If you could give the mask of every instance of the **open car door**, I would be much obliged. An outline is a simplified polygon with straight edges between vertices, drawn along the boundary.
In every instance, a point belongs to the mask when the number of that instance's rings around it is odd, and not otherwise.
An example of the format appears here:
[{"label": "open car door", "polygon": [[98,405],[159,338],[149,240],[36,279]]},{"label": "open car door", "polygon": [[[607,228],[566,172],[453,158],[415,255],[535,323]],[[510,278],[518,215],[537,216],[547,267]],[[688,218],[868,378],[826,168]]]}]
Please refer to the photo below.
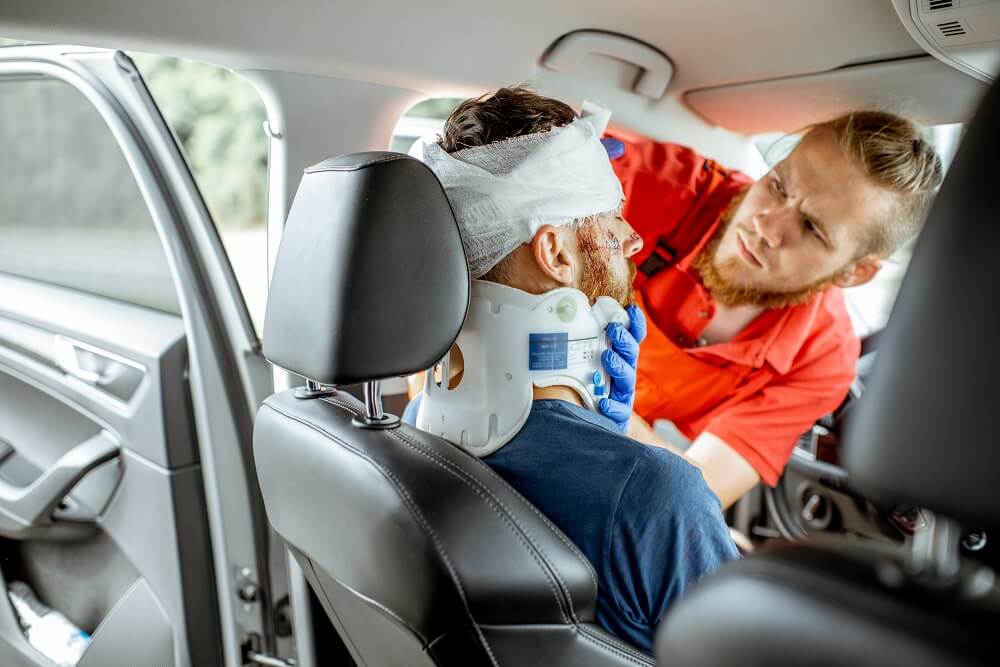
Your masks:
[{"label": "open car door", "polygon": [[[242,665],[250,651],[273,651],[274,597],[269,577],[269,534],[251,461],[251,423],[258,402],[272,392],[272,379],[216,229],[179,148],[130,58],[120,52],[59,45],[0,48],[0,343],[0,586],[23,581],[46,607],[55,609],[92,637],[78,665]],[[56,665],[26,636],[23,621],[5,596],[0,602],[0,663],[6,667]]]}]

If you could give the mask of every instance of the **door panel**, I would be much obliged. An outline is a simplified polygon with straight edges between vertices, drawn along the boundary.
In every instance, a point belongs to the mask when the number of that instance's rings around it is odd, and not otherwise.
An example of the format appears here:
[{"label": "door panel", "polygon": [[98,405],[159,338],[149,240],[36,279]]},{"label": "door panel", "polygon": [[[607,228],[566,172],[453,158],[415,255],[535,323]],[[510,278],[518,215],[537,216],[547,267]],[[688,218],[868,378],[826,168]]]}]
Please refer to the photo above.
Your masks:
[{"label": "door panel", "polygon": [[[52,513],[51,523],[26,539],[2,541],[0,570],[5,580],[25,580],[45,604],[56,609],[94,637],[82,664],[94,662],[89,653],[118,655],[121,664],[140,664],[150,646],[146,641],[117,645],[125,638],[136,637],[123,630],[140,622],[153,637],[167,637],[172,647],[167,664],[219,664],[222,659],[208,523],[190,403],[186,396],[187,357],[184,330],[180,318],[148,309],[0,273],[0,293],[21,295],[0,304],[0,437],[13,451],[0,461],[0,482],[25,488],[77,445],[102,433],[119,445],[117,456],[86,475]],[[121,395],[100,384],[85,381],[59,366],[65,340],[142,373],[133,390]],[[24,642],[19,627],[4,626],[0,615],[0,633],[8,646],[0,646],[0,656]],[[80,310],[91,314],[80,327]],[[128,615],[115,610],[118,606],[132,610]],[[136,619],[147,608],[149,618]]]}]

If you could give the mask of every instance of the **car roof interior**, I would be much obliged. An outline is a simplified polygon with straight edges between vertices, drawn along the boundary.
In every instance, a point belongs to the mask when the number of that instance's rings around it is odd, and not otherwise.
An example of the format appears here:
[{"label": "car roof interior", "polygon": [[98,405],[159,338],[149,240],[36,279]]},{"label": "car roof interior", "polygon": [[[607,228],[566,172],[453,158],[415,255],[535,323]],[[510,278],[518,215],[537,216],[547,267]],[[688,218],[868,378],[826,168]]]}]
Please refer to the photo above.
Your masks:
[{"label": "car roof interior", "polygon": [[[504,3],[493,0],[431,0],[419,3],[388,0],[349,2],[342,0],[288,0],[284,2],[235,2],[231,0],[175,0],[159,2],[138,2],[126,0],[90,0],[81,3],[58,0],[33,0],[29,2],[5,2],[0,13],[0,37],[52,45],[39,47],[1,49],[0,62],[44,58],[71,52],[74,65],[87,58],[94,58],[94,49],[119,49],[127,54],[150,53],[202,61],[233,70],[256,88],[266,109],[266,189],[261,207],[264,224],[259,225],[266,244],[254,267],[259,268],[266,253],[268,276],[273,278],[279,244],[297,188],[305,181],[302,170],[340,154],[343,164],[334,160],[326,165],[368,168],[369,164],[353,153],[385,149],[390,146],[394,128],[404,114],[422,100],[439,97],[460,98],[479,95],[499,87],[526,83],[546,95],[559,98],[579,109],[586,98],[602,103],[613,111],[612,127],[626,136],[634,132],[657,140],[683,143],[728,166],[758,177],[767,170],[759,143],[763,134],[793,132],[851,109],[876,108],[900,113],[926,126],[970,122],[1000,73],[1000,0],[719,0],[539,0],[533,3]],[[233,342],[231,355],[219,339],[219,357],[209,369],[215,373],[198,389],[199,371],[189,376],[179,360],[173,374],[198,390],[186,395],[200,411],[189,426],[207,430],[216,400],[232,409],[232,429],[222,434],[232,440],[230,450],[223,447],[229,441],[220,435],[218,446],[199,430],[190,440],[205,443],[200,455],[215,447],[226,456],[236,456],[238,442],[251,432],[240,432],[255,407],[249,386],[258,380],[269,390],[300,381],[291,373],[300,371],[310,378],[305,398],[328,396],[333,391],[318,384],[342,379],[335,376],[321,378],[291,363],[279,363],[274,376],[255,346],[260,343],[240,300],[236,281],[224,260],[208,267],[209,261],[227,258],[206,206],[201,208],[196,185],[171,137],[171,132],[139,75],[140,58],[133,60],[111,51],[101,53],[101,65],[125,81],[137,107],[157,121],[155,138],[170,148],[178,181],[191,182],[190,210],[196,209],[198,226],[177,224],[175,229],[197,233],[161,233],[165,247],[179,257],[182,245],[192,245],[191,258],[172,270],[178,275],[187,265],[205,269],[204,275],[184,276],[175,281],[190,295],[203,291],[231,289],[233,298],[222,302],[218,313],[188,305],[182,310],[183,325],[171,330],[170,345],[181,351],[190,349],[195,368],[208,361],[214,351],[208,343],[217,330],[201,322],[219,314],[219,332],[246,331],[246,349]],[[221,519],[212,518],[211,549],[222,543],[234,555],[241,552],[226,541],[244,540],[245,554],[266,553],[261,536],[231,521],[223,535]],[[256,482],[254,460],[247,456],[245,470],[231,471],[218,461],[237,461],[220,457],[204,464],[213,475],[222,470],[217,481],[206,475],[208,494],[217,493],[224,481],[246,474],[250,490]],[[350,302],[358,313],[374,303],[371,312],[384,320],[400,291],[385,289],[358,290],[359,302]],[[285,464],[308,469],[312,458],[287,456],[284,431],[274,427],[273,472]],[[225,590],[248,583],[250,579],[227,580],[225,568],[241,562],[225,560],[221,549],[216,557],[218,589],[223,602],[237,600]],[[300,278],[308,282],[317,276],[296,264],[288,273],[296,275],[291,288],[280,289],[280,280],[270,283],[271,296],[289,293],[306,299],[310,294],[295,294]],[[226,363],[235,359],[233,374],[246,387],[246,401],[225,394]],[[467,495],[471,503],[483,496],[469,483],[456,484],[458,477],[439,463],[437,475]],[[374,379],[371,361],[358,355],[343,355],[364,368],[350,375],[343,385]],[[321,331],[311,338],[322,338],[333,319],[295,301],[293,311],[315,318]],[[249,606],[222,607],[220,619],[235,628],[242,609],[247,619],[258,612]],[[306,520],[315,514],[297,513],[297,506],[288,505],[290,520],[312,539],[314,523]],[[382,388],[373,384],[364,389],[371,405],[349,404],[359,418],[380,399]],[[403,156],[382,154],[370,164],[397,162],[426,171],[425,167]],[[491,484],[500,485],[485,466],[470,460],[462,464]],[[343,410],[336,427],[356,436],[361,427]],[[404,196],[388,194],[385,199],[371,198],[378,203],[391,200],[409,215],[415,207]],[[979,162],[962,162],[960,153],[952,189]],[[422,487],[433,505],[451,511],[438,501],[444,485],[436,488],[429,482]],[[378,275],[376,258],[355,253],[351,260],[372,259],[356,274]],[[288,399],[304,411],[326,409],[334,404]],[[466,268],[457,236],[449,257],[458,262],[462,277]],[[287,474],[270,488],[282,493],[299,478]],[[989,143],[976,144],[982,121],[969,130],[969,147],[989,148]],[[915,321],[927,311],[917,297],[909,297]],[[238,652],[235,634],[224,636],[226,655]],[[94,99],[102,94],[103,81],[86,81]],[[5,77],[35,77],[37,72],[19,63],[24,68]],[[536,513],[543,526],[552,527],[535,509],[525,508],[523,515],[533,521]],[[239,505],[242,510],[259,512],[263,531],[263,507],[252,507],[250,501]],[[442,456],[452,456],[454,447],[431,443]],[[956,383],[966,384],[965,366],[957,364]],[[314,351],[295,338],[295,351],[309,355]],[[312,447],[318,440],[313,428],[308,437],[295,437]],[[584,568],[577,573],[582,584],[589,587],[591,574]],[[957,462],[953,479],[960,479],[968,458]],[[565,538],[554,534],[553,548],[570,547]],[[365,565],[381,563],[366,550],[362,554]],[[324,268],[340,272],[347,264],[330,261]],[[65,70],[82,78],[92,72],[85,67],[71,70]],[[115,127],[115,138],[128,133],[125,121]],[[938,391],[934,382],[920,388],[918,378],[913,390]],[[500,512],[482,511],[490,521],[500,522]],[[431,461],[415,447],[405,455]],[[315,448],[328,457],[333,450],[323,442]],[[548,606],[548,580],[538,580]],[[922,498],[907,487],[903,496],[911,501]],[[958,194],[938,200],[949,205],[962,199]],[[272,334],[264,336],[265,348],[281,338]],[[482,591],[495,591],[491,579],[483,579]],[[917,363],[908,371],[916,378],[924,369]],[[321,277],[314,283],[324,290],[332,282]],[[391,368],[377,377],[397,376],[399,369]],[[563,612],[558,593],[552,615]],[[380,418],[360,422],[366,427],[379,425]],[[260,132],[260,116],[254,116],[252,130]],[[985,479],[995,471],[987,465],[981,468]],[[952,127],[956,141],[965,128]],[[310,490],[304,484],[294,490],[304,495]],[[428,357],[441,358],[441,350],[431,350]],[[252,569],[232,567],[230,571],[242,574]],[[391,333],[406,329],[394,321]],[[386,447],[386,462],[397,452]],[[961,486],[954,482],[945,490],[950,493]],[[414,472],[413,487],[424,480]],[[309,332],[300,328],[294,334],[309,337]],[[893,343],[910,339],[881,337]],[[527,502],[511,492],[512,502]],[[208,508],[222,518],[221,510],[212,505]],[[262,627],[267,629],[268,615],[262,615]],[[409,255],[412,245],[398,244]],[[913,407],[904,405],[898,414],[903,415]],[[262,279],[262,293],[267,293],[268,283]],[[202,268],[193,260],[207,258]],[[353,491],[345,484],[344,499]],[[947,419],[941,419],[941,428],[951,425]],[[964,353],[978,352],[981,348],[967,348]],[[954,259],[969,259],[955,251]],[[995,102],[1000,91],[994,90],[991,100]],[[350,475],[351,469],[345,466],[340,472]],[[787,635],[798,641],[806,635]],[[433,181],[434,191],[440,195],[438,183]],[[295,238],[293,230],[288,232],[286,240]],[[467,301],[465,294],[451,301]],[[21,632],[11,619],[7,625]],[[85,134],[75,125],[74,135]],[[920,473],[938,473],[928,467]],[[327,484],[319,473],[313,478]],[[217,612],[206,606],[205,615]],[[979,223],[989,215],[969,221]],[[484,523],[484,534],[493,529]],[[896,462],[885,459],[886,467]],[[942,521],[943,530],[952,529]],[[362,327],[361,317],[354,324]],[[401,595],[409,593],[399,586]]]},{"label": "car roof interior", "polygon": [[[926,48],[951,44],[983,69],[996,68],[995,50],[1000,31],[996,7],[975,7],[962,19],[977,37],[928,40],[926,13],[928,0],[782,0],[736,3],[719,0],[666,0],[658,2],[549,1],[516,10],[502,3],[473,0],[411,4],[399,2],[340,3],[323,0],[298,0],[293,3],[255,3],[242,12],[229,3],[180,0],[169,3],[123,3],[112,0],[78,3],[43,0],[4,9],[7,36],[31,40],[54,41],[155,52],[206,61],[237,70],[278,70],[370,82],[413,91],[417,97],[478,94],[501,85],[530,81],[544,91],[578,105],[584,96],[597,98],[614,109],[617,123],[665,139],[682,103],[703,121],[742,133],[789,131],[852,106],[873,105],[897,108],[926,123],[958,122],[969,118],[988,85],[929,56]],[[571,70],[556,71],[544,65],[555,42],[572,32],[594,29],[635,40],[667,58],[673,70],[667,94],[654,100],[631,91],[638,69],[614,57],[592,53]]]}]

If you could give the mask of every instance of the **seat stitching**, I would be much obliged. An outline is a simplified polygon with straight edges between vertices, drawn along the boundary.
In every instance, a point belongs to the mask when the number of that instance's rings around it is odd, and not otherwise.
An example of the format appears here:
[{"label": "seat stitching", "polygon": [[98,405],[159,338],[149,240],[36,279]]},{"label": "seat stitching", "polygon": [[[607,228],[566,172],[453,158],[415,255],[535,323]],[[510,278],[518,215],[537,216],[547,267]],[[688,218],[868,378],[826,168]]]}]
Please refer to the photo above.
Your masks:
[{"label": "seat stitching", "polygon": [[[457,588],[466,613],[482,643],[494,667],[500,667],[492,650],[472,614],[464,589],[451,561],[436,534],[412,499],[405,487],[397,477],[387,468],[345,441],[319,426],[287,413],[265,400],[263,405],[288,418],[320,433],[348,449],[377,468],[390,479],[406,505],[431,538],[438,554],[442,559]],[[352,407],[336,402],[340,406],[354,412]]]},{"label": "seat stitching", "polygon": [[[347,632],[344,624],[336,610],[331,599],[326,590],[321,588],[321,593],[323,597],[329,605],[340,626],[344,628],[344,635],[346,635],[346,640],[354,650],[354,653],[362,660],[362,667],[367,667],[367,663],[360,654],[361,653],[354,641],[353,637]],[[306,557],[307,564],[314,576],[318,577],[315,566],[311,560],[313,559]]]},{"label": "seat stitching", "polygon": [[[571,619],[567,616],[555,582],[552,577],[553,573],[559,579],[558,573],[546,566],[543,558],[536,552],[537,546],[521,531],[516,528],[510,517],[499,511],[497,505],[480,490],[471,485],[468,481],[421,448],[415,447],[404,439],[397,437],[401,441],[422,456],[434,463],[464,484],[481,498],[507,526],[515,537],[525,548],[527,552],[539,567],[545,577],[556,602],[564,622],[570,623]],[[567,591],[564,582],[560,579],[561,587],[569,599],[572,613],[572,600]]]},{"label": "seat stitching", "polygon": [[[526,539],[540,552],[544,555],[544,550],[531,539],[526,528],[521,524],[505,504],[484,485],[481,481],[470,475],[450,461],[425,447],[423,444],[396,430],[391,430],[388,434],[401,441],[447,470],[453,475],[471,487],[469,481],[473,482],[504,510],[523,532]],[[610,636],[600,635],[591,635],[589,630],[579,622],[575,615],[573,608],[571,606],[571,615],[583,634],[594,641],[611,645],[633,657],[640,659],[643,665],[650,665],[648,657],[625,644]],[[360,409],[330,397],[322,399],[328,402],[335,403],[355,414],[360,415]],[[554,573],[558,579],[572,606],[572,599],[567,586],[553,566]],[[524,502],[552,529],[552,524],[535,508],[527,501]],[[596,590],[597,586],[590,563],[577,552],[587,566]],[[486,464],[485,468],[498,480],[509,487],[507,483]],[[556,534],[576,552],[576,548],[563,537],[559,531],[555,529]],[[473,488],[472,490],[485,500],[489,502],[479,490]],[[563,613],[564,620],[568,620]],[[505,520],[509,527],[510,522]],[[536,563],[540,564],[536,558]]]},{"label": "seat stitching", "polygon": [[651,665],[655,664],[646,655],[639,652],[609,635],[598,635],[584,625],[579,625],[578,627],[583,635],[591,641],[603,644],[609,644],[632,657],[641,660],[643,665]]},{"label": "seat stitching", "polygon": [[[363,602],[373,606],[380,612],[388,616],[416,636],[425,647],[429,645],[431,640],[423,635],[418,629],[380,602],[362,593],[332,574],[328,573],[326,574],[339,585],[349,591]],[[313,570],[314,574],[316,569],[310,557],[309,562]]]},{"label": "seat stitching", "polygon": [[[554,567],[550,569],[545,564],[544,551],[531,540],[522,526],[518,525],[520,531],[515,528],[510,511],[504,506],[505,513],[498,512],[497,505],[504,505],[501,501],[480,483],[478,489],[470,483],[465,472],[459,469],[450,462],[441,459],[437,454],[426,450],[411,439],[395,430],[390,430],[386,433],[393,437],[448,472],[472,490],[487,503],[494,512],[508,527],[539,567],[545,577],[554,596],[564,622],[570,623],[555,583],[552,579],[553,573],[559,581],[560,586],[569,601],[570,613],[573,622],[577,621],[573,607],[572,598],[563,580]],[[354,407],[331,398],[325,398],[326,402],[335,403],[358,415]],[[537,552],[542,552],[541,560]],[[483,491],[491,497],[488,499]]]},{"label": "seat stitching", "polygon": [[[525,504],[578,558],[585,568],[590,578],[593,589],[593,595],[597,597],[599,586],[593,566],[574,543],[567,538],[550,520],[508,483],[488,465],[484,466],[487,472],[494,480],[499,482],[515,493]],[[494,498],[499,505],[507,512],[523,531],[527,534],[527,530],[499,498]],[[492,495],[492,494],[478,478],[470,477],[475,483]],[[360,411],[356,411],[351,407],[338,401],[337,404],[349,409],[360,415]],[[426,451],[422,444],[408,439],[411,444]],[[567,590],[567,595],[572,605],[572,599]],[[333,402],[331,398],[324,399]],[[455,465],[448,462],[449,465]]]},{"label": "seat stitching", "polygon": [[[507,487],[523,500],[525,504],[578,558],[584,566],[590,578],[593,588],[593,592],[596,598],[598,590],[596,575],[590,562],[579,550],[577,546],[565,537],[562,532],[543,514],[518,492],[514,489],[487,464],[485,468],[489,475]],[[502,500],[494,496],[496,501],[512,518],[525,533],[529,532],[520,522]],[[492,496],[492,492],[479,480],[470,476],[470,479]],[[409,441],[416,446],[427,451],[419,442]],[[450,461],[444,460],[448,465],[455,466]],[[540,547],[536,548],[544,554],[544,550]],[[567,589],[567,596],[573,601]],[[400,433],[400,437],[407,437]]]}]

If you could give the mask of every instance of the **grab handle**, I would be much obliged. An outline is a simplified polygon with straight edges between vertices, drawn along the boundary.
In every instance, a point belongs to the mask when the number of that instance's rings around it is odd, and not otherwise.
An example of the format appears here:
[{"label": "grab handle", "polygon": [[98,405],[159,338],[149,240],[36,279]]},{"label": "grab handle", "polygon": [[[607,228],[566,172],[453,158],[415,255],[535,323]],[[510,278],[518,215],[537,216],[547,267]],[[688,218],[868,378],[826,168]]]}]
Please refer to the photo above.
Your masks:
[{"label": "grab handle", "polygon": [[596,54],[608,56],[636,66],[640,69],[640,73],[633,85],[633,92],[655,100],[663,96],[672,77],[674,69],[670,60],[658,50],[640,41],[618,34],[594,30],[579,30],[565,35],[555,42],[542,58],[542,64],[549,69],[566,72],[580,65],[588,54]]},{"label": "grab handle", "polygon": [[88,472],[119,455],[120,445],[110,433],[103,431],[72,448],[28,486],[18,487],[0,479],[0,535],[15,539],[24,539],[38,535],[52,523],[51,513],[59,503]]}]

